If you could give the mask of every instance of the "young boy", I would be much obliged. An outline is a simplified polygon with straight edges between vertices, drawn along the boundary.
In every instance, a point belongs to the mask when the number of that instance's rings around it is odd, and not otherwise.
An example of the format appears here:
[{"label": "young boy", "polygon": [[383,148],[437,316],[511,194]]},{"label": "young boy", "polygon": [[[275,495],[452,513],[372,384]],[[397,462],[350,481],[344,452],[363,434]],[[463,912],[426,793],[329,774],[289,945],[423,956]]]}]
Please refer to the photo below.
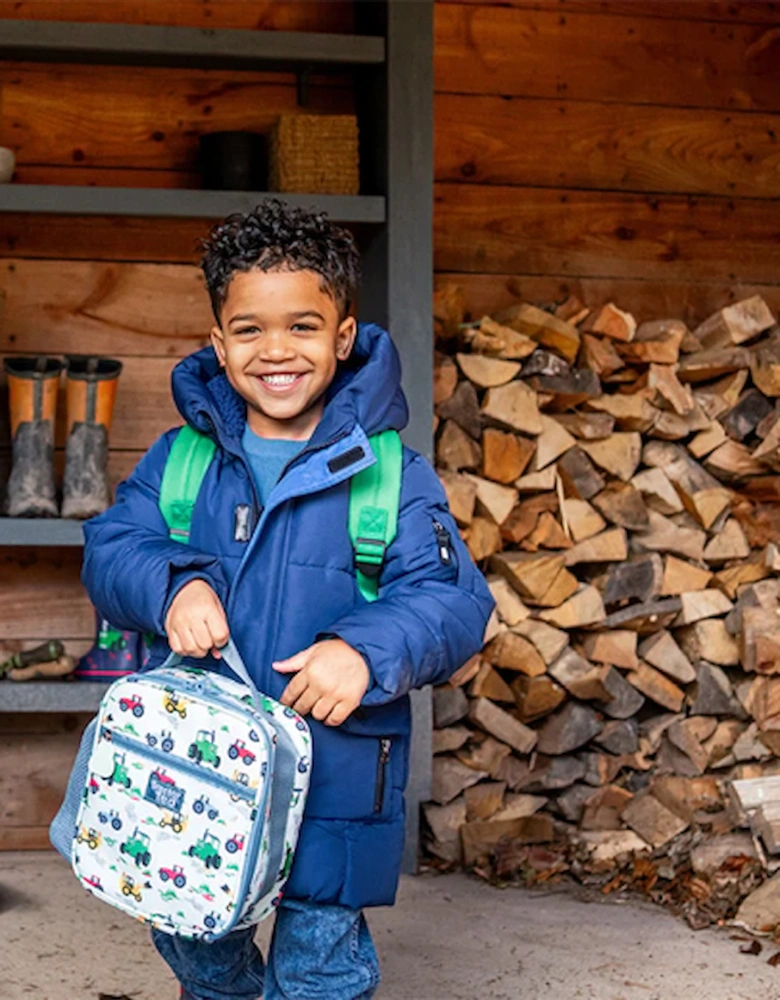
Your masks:
[{"label": "young boy", "polygon": [[479,649],[493,601],[463,545],[434,472],[421,456],[405,448],[397,534],[386,553],[376,602],[366,602],[357,588],[353,548],[348,531],[349,479],[375,460],[367,436],[408,422],[398,356],[387,332],[374,325],[358,325],[349,312],[357,281],[358,257],[352,236],[326,219],[270,201],[246,216],[232,216],[212,231],[202,263],[216,319],[209,347],[185,359],[173,371],[173,394],[183,419],[219,445],[196,502],[189,545],[172,542],[158,506],[161,478],[175,430],[158,440],[118,490],[115,506],[88,524],[83,580],[99,612],[118,626],[156,634],[149,666],[159,665],[171,649],[220,670],[218,649],[231,635],[259,689],[308,716],[313,739],[311,787],[291,876],[277,915],[267,967],[245,929],[208,944],[154,932],[154,942],[182,985],[182,998],[197,1000],[276,1000],[280,998],[343,1000],[373,997],[379,981],[378,961],[361,909],[394,902],[404,838],[403,791],[407,776],[410,722],[409,689],[442,682]]}]

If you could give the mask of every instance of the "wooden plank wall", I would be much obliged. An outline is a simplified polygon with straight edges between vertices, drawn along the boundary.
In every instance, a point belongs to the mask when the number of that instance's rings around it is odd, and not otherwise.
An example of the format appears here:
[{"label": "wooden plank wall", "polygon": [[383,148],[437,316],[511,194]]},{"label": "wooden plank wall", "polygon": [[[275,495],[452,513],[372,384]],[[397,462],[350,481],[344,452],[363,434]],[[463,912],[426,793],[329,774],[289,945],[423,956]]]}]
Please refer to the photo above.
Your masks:
[{"label": "wooden plank wall", "polygon": [[706,2],[702,0],[544,0],[491,3],[472,0],[436,0],[436,175],[435,260],[437,285],[453,279],[465,289],[471,313],[477,315],[522,299],[550,303],[573,291],[593,305],[612,298],[642,319],[676,315],[694,322],[734,298],[760,291],[777,311],[780,306],[780,116],[780,4],[768,2]]},{"label": "wooden plank wall", "polygon": [[[179,422],[169,395],[170,370],[178,359],[204,343],[212,321],[208,301],[197,266],[197,242],[209,229],[201,222],[0,215],[0,355],[48,352],[55,355],[94,352],[124,361],[111,437],[111,475],[115,482],[126,476],[145,449],[167,428]],[[210,130],[268,128],[280,111],[296,108],[296,81],[292,74],[0,63],[0,144],[17,148],[19,182],[113,186],[198,187],[197,136]],[[105,21],[235,28],[348,32],[353,29],[352,3],[270,2],[217,0],[0,0],[0,18]],[[46,828],[58,804],[86,717],[0,716],[0,849],[46,847]],[[92,644],[94,614],[79,581],[80,553],[72,550],[0,548],[0,655],[53,636],[66,640],[68,650],[78,656]],[[310,106],[322,110],[351,111],[354,103],[348,77],[313,77]],[[6,390],[0,377],[0,490],[9,466]],[[58,430],[58,465],[62,467],[64,405]]]}]

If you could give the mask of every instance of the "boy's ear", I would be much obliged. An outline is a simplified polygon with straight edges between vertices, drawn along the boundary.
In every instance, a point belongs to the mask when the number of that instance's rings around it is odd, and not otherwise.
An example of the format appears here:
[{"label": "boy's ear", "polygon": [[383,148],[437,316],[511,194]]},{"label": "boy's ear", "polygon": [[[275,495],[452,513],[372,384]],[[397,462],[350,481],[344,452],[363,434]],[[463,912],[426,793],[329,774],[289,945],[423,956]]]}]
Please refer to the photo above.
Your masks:
[{"label": "boy's ear", "polygon": [[220,327],[216,325],[210,330],[210,337],[211,343],[215,351],[220,366],[224,368],[226,362],[224,336]]},{"label": "boy's ear", "polygon": [[352,351],[357,333],[357,324],[354,317],[348,316],[340,324],[337,332],[336,345],[336,356],[339,361],[344,361],[348,359]]}]

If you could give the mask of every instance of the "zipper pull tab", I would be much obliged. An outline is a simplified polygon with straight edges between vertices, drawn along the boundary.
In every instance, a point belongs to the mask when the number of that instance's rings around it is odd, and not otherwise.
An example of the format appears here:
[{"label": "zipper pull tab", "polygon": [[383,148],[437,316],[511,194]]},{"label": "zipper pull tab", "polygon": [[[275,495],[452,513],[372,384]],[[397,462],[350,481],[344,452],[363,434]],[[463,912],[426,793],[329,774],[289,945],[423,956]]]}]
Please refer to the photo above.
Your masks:
[{"label": "zipper pull tab", "polygon": [[447,529],[437,520],[433,520],[433,527],[436,535],[440,561],[444,566],[450,566],[452,562],[451,541],[451,536]]}]

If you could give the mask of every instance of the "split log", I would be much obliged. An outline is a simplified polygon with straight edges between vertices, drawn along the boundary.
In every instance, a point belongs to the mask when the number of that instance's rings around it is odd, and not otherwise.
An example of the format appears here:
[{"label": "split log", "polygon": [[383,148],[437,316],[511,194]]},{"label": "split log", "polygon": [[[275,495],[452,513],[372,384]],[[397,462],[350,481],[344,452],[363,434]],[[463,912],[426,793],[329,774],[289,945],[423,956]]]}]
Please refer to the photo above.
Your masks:
[{"label": "split log", "polygon": [[464,798],[466,809],[466,821],[470,822],[490,819],[503,807],[506,788],[505,782],[485,782],[468,787],[464,793]]},{"label": "split log", "polygon": [[727,436],[722,424],[715,420],[710,423],[708,427],[698,433],[687,445],[688,449],[694,457],[700,459],[704,458],[727,441]]},{"label": "split log", "polygon": [[555,489],[556,485],[557,474],[555,466],[550,466],[540,472],[526,474],[517,479],[514,484],[519,493],[535,493],[551,491]]},{"label": "split log", "polygon": [[655,848],[659,848],[687,829],[689,823],[670,810],[651,794],[635,795],[622,811],[621,819],[645,841]]},{"label": "split log", "polygon": [[644,603],[662,592],[663,563],[659,555],[653,554],[635,558],[628,562],[621,562],[610,567],[603,593],[604,604],[611,605],[630,600],[637,600]]},{"label": "split log", "polygon": [[750,369],[751,377],[756,386],[764,395],[775,398],[780,396],[780,337],[776,333],[751,351]]},{"label": "split log", "polygon": [[625,361],[643,364],[655,363],[669,365],[677,363],[682,342],[688,331],[684,323],[676,319],[645,322],[639,325],[631,343],[620,343],[616,345],[619,354]]},{"label": "split log", "polygon": [[722,619],[706,619],[676,630],[675,635],[681,647],[690,660],[695,661],[702,660],[722,666],[734,666],[739,664],[739,649],[736,641],[728,632]]},{"label": "split log", "polygon": [[599,513],[586,501],[571,497],[564,499],[562,507],[564,515],[574,541],[578,542],[596,535],[606,527],[606,523]]},{"label": "split log", "polygon": [[597,311],[585,324],[585,328],[589,331],[602,334],[612,339],[624,342],[629,342],[633,340],[637,327],[634,317],[629,313],[619,309],[614,303],[610,302]]},{"label": "split log", "polygon": [[508,542],[516,544],[520,543],[534,531],[542,512],[558,510],[558,499],[555,493],[550,492],[528,498],[520,503],[501,526],[502,537]]},{"label": "split log", "polygon": [[472,769],[464,765],[458,760],[451,757],[442,757],[438,756],[433,759],[432,770],[431,798],[437,804],[444,805],[461,795],[466,788],[488,777],[488,773]]},{"label": "split log", "polygon": [[542,396],[548,399],[548,408],[553,410],[562,412],[572,408],[588,400],[597,398],[601,393],[601,384],[596,374],[588,368],[583,369],[572,369],[564,375],[542,375],[532,377],[530,381],[533,387]]},{"label": "split log", "polygon": [[451,512],[458,525],[466,528],[473,520],[476,497],[476,485],[465,476],[453,472],[439,471],[438,475],[444,489]]},{"label": "split log", "polygon": [[519,498],[518,492],[512,487],[504,486],[484,478],[466,474],[467,478],[474,484],[476,491],[476,507],[477,511],[489,517],[496,525],[500,525],[507,519],[514,508]]},{"label": "split log", "polygon": [[640,657],[675,680],[683,684],[688,684],[696,679],[696,673],[691,663],[675,641],[671,633],[665,630],[661,630],[646,638],[639,646],[638,653]]},{"label": "split log", "polygon": [[458,385],[452,396],[436,408],[436,412],[442,420],[454,420],[469,436],[477,440],[481,437],[482,425],[476,388],[468,380],[463,380]]},{"label": "split log", "polygon": [[476,864],[482,859],[489,858],[494,852],[498,844],[505,839],[514,843],[537,844],[550,842],[553,838],[552,818],[548,816],[534,815],[523,819],[496,821],[472,822],[464,824],[461,828],[464,864],[468,866]]},{"label": "split log", "polygon": [[740,639],[741,662],[745,671],[756,672],[762,674],[780,674],[780,607],[771,609],[748,607],[742,612],[742,629]]},{"label": "split log", "polygon": [[626,532],[623,528],[614,528],[579,542],[566,552],[564,557],[566,566],[573,566],[584,563],[621,562],[628,557],[628,548]]},{"label": "split log", "polygon": [[[609,438],[597,441],[585,441],[580,444],[579,448],[588,455],[596,465],[625,482],[629,481],[636,471],[642,452],[641,436],[637,433],[625,433],[615,432]],[[580,498],[591,499],[586,496]]]},{"label": "split log", "polygon": [[712,572],[693,565],[685,560],[681,560],[671,555],[666,555],[664,562],[664,573],[660,593],[665,596],[681,595],[686,592],[694,591],[705,588],[712,578]]},{"label": "split log", "polygon": [[490,563],[491,569],[504,576],[520,595],[531,603],[547,607],[556,607],[578,590],[578,580],[564,568],[565,559],[563,554],[553,553],[519,553],[513,552],[494,556]]},{"label": "split log", "polygon": [[471,354],[457,354],[456,358],[458,365],[466,378],[479,388],[485,389],[497,387],[505,384],[515,378],[520,373],[521,365],[515,361],[510,361],[473,353]]},{"label": "split log", "polygon": [[569,431],[576,439],[593,440],[608,437],[614,430],[614,419],[605,413],[574,412],[557,414],[555,418],[559,424]]},{"label": "split log", "polygon": [[552,463],[576,444],[575,438],[553,418],[542,414],[541,418],[542,424],[542,431],[536,442],[536,449],[531,466],[531,471],[540,471]]},{"label": "split log", "polygon": [[580,363],[591,370],[600,378],[606,377],[625,367],[625,363],[616,350],[612,341],[594,336],[590,334],[583,334],[580,356]]},{"label": "split log", "polygon": [[647,507],[662,515],[672,515],[683,510],[682,502],[667,476],[661,468],[653,468],[643,470],[635,475],[630,482],[643,496]]},{"label": "split log", "polygon": [[610,753],[617,755],[631,754],[636,752],[639,748],[638,732],[636,723],[630,719],[612,720],[605,724],[600,734],[595,738],[595,742]]},{"label": "split log", "polygon": [[702,562],[706,535],[704,531],[679,527],[674,522],[651,509],[648,514],[650,530],[633,535],[633,542],[642,550],[671,553]]},{"label": "split log", "polygon": [[640,661],[639,668],[627,675],[627,679],[636,689],[656,703],[673,712],[679,712],[683,705],[685,696],[683,691],[669,679],[645,662]]},{"label": "split log", "polygon": [[732,344],[739,345],[754,338],[774,325],[775,320],[771,311],[761,296],[757,295],[725,307],[712,315],[693,331],[694,335],[704,348],[725,347]]},{"label": "split log", "polygon": [[469,690],[470,698],[478,698],[483,697],[496,702],[514,704],[514,696],[509,686],[488,661],[484,660],[481,664],[478,672],[472,681]]},{"label": "split log", "polygon": [[[511,753],[511,749],[508,745],[482,733],[471,732],[472,739],[467,746],[456,751],[456,759],[464,766],[472,770],[480,772],[483,778],[489,776],[497,780],[504,780],[499,774],[505,760]],[[478,740],[478,736],[483,738]]]},{"label": "split log", "polygon": [[674,619],[681,608],[681,602],[677,597],[648,601],[637,605],[633,605],[610,614],[604,621],[604,628],[624,628],[634,630],[641,634],[648,634],[668,626]]},{"label": "split log", "polygon": [[464,469],[477,469],[482,461],[482,451],[478,443],[471,438],[454,420],[447,420],[444,424],[440,434],[437,446],[437,460],[439,464],[454,472]]},{"label": "split log", "polygon": [[494,428],[489,428],[484,431],[482,438],[482,473],[485,477],[498,483],[507,484],[511,483],[523,474],[535,452],[535,445],[534,441],[512,433],[506,433]]},{"label": "split log", "polygon": [[465,799],[460,797],[443,806],[430,803],[423,804],[423,814],[433,836],[433,841],[426,844],[427,849],[446,862],[457,863],[462,860],[462,852],[460,830],[466,820],[466,812]]},{"label": "split log", "polygon": [[685,507],[705,528],[709,528],[723,511],[728,508],[733,496],[733,492],[725,488],[677,444],[658,442],[648,442],[642,452],[642,460],[647,465],[661,468],[677,490]]},{"label": "split log", "polygon": [[557,658],[569,643],[569,637],[567,633],[541,621],[531,619],[520,622],[512,628],[514,632],[529,640],[534,646],[547,666]]},{"label": "split log", "polygon": [[586,636],[583,642],[583,652],[589,660],[634,670],[638,667],[637,650],[637,633],[627,630],[613,630],[606,632],[597,632]]},{"label": "split log", "polygon": [[546,665],[534,645],[528,640],[512,631],[507,631],[501,633],[487,645],[483,653],[486,659],[495,666],[505,669],[523,673],[529,676],[537,676],[546,673]]},{"label": "split log", "polygon": [[709,541],[704,550],[703,559],[710,564],[719,564],[732,560],[746,559],[750,554],[750,548],[744,533],[737,520],[733,518],[729,518],[721,530]]},{"label": "split log", "polygon": [[573,362],[578,354],[580,345],[580,335],[577,328],[534,306],[527,304],[519,304],[509,308],[498,315],[497,320],[546,347],[556,350],[569,362]]},{"label": "split log", "polygon": [[730,681],[724,671],[719,667],[711,663],[701,662],[696,665],[696,694],[691,707],[691,712],[696,715],[733,716],[737,718],[743,718],[745,714],[744,710],[734,695]]},{"label": "split log", "polygon": [[649,529],[648,511],[641,494],[631,483],[622,483],[614,482],[607,485],[604,490],[593,498],[593,504],[607,520],[614,524],[631,531],[640,531]]},{"label": "split log", "polygon": [[651,364],[648,371],[648,388],[653,390],[672,407],[676,414],[680,416],[690,415],[696,406],[690,386],[682,384],[676,376],[676,366]]},{"label": "split log", "polygon": [[483,418],[518,432],[536,436],[542,432],[542,423],[535,392],[522,381],[513,381],[505,385],[491,389],[486,392],[481,412]]},{"label": "split log", "polygon": [[720,477],[729,481],[743,479],[747,477],[760,475],[765,471],[762,463],[754,459],[749,449],[738,442],[732,441],[727,441],[708,455],[705,461],[705,466]]},{"label": "split log", "polygon": [[476,725],[500,741],[508,745],[520,753],[526,754],[530,752],[537,743],[537,734],[507,712],[495,705],[486,698],[481,697],[472,701],[469,711],[469,719]]},{"label": "split log", "polygon": [[491,519],[480,517],[474,517],[470,525],[462,534],[473,560],[478,563],[501,550],[501,534],[498,525]]},{"label": "split log", "polygon": [[519,720],[524,723],[529,723],[551,713],[563,702],[566,696],[565,690],[548,675],[533,677],[519,676],[510,686],[515,699]]},{"label": "split log", "polygon": [[497,322],[486,315],[480,322],[479,327],[465,331],[466,339],[470,342],[472,349],[476,352],[510,360],[521,360],[529,356],[537,347],[536,342],[513,329]]},{"label": "split log", "polygon": [[[464,663],[447,681],[448,685],[454,687],[461,687],[468,683],[478,672],[482,662],[481,655],[477,654]],[[489,641],[487,634],[488,630],[486,630],[486,641]],[[492,621],[495,611],[491,617]]]},{"label": "split log", "polygon": [[503,577],[493,575],[488,577],[487,582],[492,595],[495,601],[498,614],[500,618],[506,625],[511,627],[528,618],[530,613],[517,594]]},{"label": "split log", "polygon": [[728,436],[734,440],[741,442],[754,432],[763,419],[773,412],[773,406],[767,398],[757,389],[753,388],[743,393],[735,406],[726,413],[720,417],[720,422]]},{"label": "split log", "polygon": [[557,464],[557,469],[563,483],[567,496],[587,501],[604,489],[605,482],[581,447],[574,447],[567,451]]},{"label": "split log", "polygon": [[538,348],[524,363],[521,375],[524,379],[528,379],[535,375],[556,376],[564,376],[570,372],[571,367],[567,361],[552,352]]},{"label": "split log", "polygon": [[582,700],[594,700],[602,702],[610,702],[611,696],[604,685],[603,680],[609,668],[607,665],[595,665],[584,659],[572,649],[568,649],[549,668],[549,674],[573,696]]},{"label": "split log", "polygon": [[748,559],[719,571],[714,575],[714,581],[719,588],[723,590],[730,599],[734,600],[738,595],[739,588],[744,585],[757,582],[766,578],[771,573],[765,562],[765,552],[752,553]]},{"label": "split log", "polygon": [[553,756],[564,755],[586,744],[601,731],[602,726],[595,711],[587,706],[574,702],[569,702],[547,720],[539,732],[537,746],[539,753]]},{"label": "split log", "polygon": [[609,784],[595,792],[587,801],[580,826],[584,830],[588,831],[601,830],[621,830],[621,813],[632,799],[633,794],[620,786]]},{"label": "split log", "polygon": [[442,403],[451,397],[458,383],[458,370],[452,358],[436,351],[434,365],[433,400],[435,405]]},{"label": "split log", "polygon": [[693,383],[706,382],[718,377],[748,370],[751,362],[751,351],[743,347],[733,347],[729,348],[718,348],[699,351],[680,360],[678,371],[678,376],[681,381]]},{"label": "split log", "polygon": [[[731,601],[719,589],[704,589],[695,591],[681,592],[679,596],[682,604],[682,609],[674,623],[675,627],[683,625],[689,625],[702,620],[716,618],[726,615],[733,607]],[[726,631],[724,621],[722,630]]]},{"label": "split log", "polygon": [[638,393],[633,395],[605,395],[588,400],[587,407],[592,410],[607,413],[615,419],[615,423],[621,431],[627,431],[644,433],[650,430],[655,424],[661,412],[647,400],[643,394]]},{"label": "split log", "polygon": [[434,755],[457,750],[465,744],[471,735],[471,730],[464,726],[456,725],[441,729],[434,729],[432,733],[432,751]]},{"label": "split log", "polygon": [[558,550],[572,548],[572,543],[561,525],[551,512],[542,512],[534,529],[521,544],[522,548],[528,551],[536,551],[540,548]]}]

